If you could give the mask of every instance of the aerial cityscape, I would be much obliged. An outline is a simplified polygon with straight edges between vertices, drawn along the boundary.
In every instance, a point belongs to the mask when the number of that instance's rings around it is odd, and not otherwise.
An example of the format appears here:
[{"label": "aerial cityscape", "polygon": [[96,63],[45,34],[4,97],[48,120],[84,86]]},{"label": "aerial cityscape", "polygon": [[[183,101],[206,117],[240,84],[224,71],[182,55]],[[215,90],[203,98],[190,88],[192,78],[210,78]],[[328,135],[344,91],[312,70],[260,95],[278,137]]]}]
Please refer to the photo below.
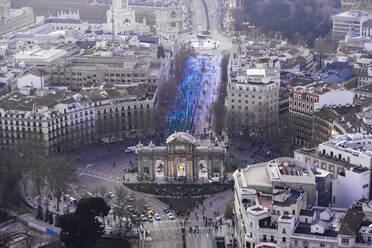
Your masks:
[{"label": "aerial cityscape", "polygon": [[372,248],[372,0],[0,0],[0,248],[294,248]]}]

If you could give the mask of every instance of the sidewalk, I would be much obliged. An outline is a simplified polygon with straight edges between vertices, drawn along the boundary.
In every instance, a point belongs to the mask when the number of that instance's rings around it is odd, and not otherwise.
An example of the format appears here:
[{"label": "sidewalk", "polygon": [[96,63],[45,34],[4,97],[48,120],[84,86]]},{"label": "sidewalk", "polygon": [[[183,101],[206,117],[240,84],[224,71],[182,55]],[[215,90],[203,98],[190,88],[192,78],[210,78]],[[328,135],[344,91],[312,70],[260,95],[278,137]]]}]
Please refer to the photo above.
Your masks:
[{"label": "sidewalk", "polygon": [[61,229],[47,222],[41,220],[37,220],[33,215],[33,214],[28,213],[18,216],[17,215],[17,220],[22,223],[32,228],[45,233],[54,235],[55,236],[59,236]]}]

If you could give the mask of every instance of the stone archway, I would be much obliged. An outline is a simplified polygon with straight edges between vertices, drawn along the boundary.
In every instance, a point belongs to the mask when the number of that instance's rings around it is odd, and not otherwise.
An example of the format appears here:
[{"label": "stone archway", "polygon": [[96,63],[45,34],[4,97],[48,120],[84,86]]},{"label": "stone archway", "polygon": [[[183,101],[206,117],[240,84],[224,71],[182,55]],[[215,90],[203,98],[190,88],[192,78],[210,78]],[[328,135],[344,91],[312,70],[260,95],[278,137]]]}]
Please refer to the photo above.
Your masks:
[{"label": "stone archway", "polygon": [[154,167],[154,179],[164,179],[165,171],[165,163],[161,160],[157,160],[156,162],[155,160]]},{"label": "stone archway", "polygon": [[177,177],[179,179],[181,179],[186,177],[186,167],[185,163],[181,162],[180,162],[178,163],[177,164],[177,169],[176,167]]},{"label": "stone archway", "polygon": [[198,167],[198,172],[199,178],[202,178],[207,179],[208,177],[208,165],[206,161],[205,160],[201,160],[200,162],[199,160]]}]

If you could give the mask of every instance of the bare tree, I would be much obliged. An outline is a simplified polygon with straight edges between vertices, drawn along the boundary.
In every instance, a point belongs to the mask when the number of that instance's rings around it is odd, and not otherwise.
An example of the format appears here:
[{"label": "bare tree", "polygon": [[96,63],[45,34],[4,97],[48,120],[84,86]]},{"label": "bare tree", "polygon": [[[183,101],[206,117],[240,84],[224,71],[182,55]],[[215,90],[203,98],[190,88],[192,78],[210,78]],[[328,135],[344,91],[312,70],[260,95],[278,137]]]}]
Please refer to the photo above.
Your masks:
[{"label": "bare tree", "polygon": [[63,194],[67,192],[70,185],[77,182],[78,180],[74,166],[68,161],[62,157],[52,157],[48,159],[48,166],[47,171],[48,171],[46,179],[48,189],[57,199],[57,211],[59,211],[59,203],[61,198]]},{"label": "bare tree", "polygon": [[128,212],[126,208],[126,207],[128,204],[127,198],[126,197],[128,193],[128,192],[123,185],[121,185],[115,188],[115,196],[114,203],[115,205],[114,210],[118,216],[119,218],[119,231],[121,234],[122,230],[122,219]]}]

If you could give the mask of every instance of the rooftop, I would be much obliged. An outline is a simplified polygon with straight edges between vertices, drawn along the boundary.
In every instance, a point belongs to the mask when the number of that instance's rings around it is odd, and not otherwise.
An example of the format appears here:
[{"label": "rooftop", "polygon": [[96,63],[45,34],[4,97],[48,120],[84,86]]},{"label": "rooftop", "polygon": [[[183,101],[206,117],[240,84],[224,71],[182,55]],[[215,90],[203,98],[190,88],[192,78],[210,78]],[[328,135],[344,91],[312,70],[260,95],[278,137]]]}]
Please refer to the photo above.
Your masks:
[{"label": "rooftop", "polygon": [[34,95],[26,96],[18,92],[14,92],[6,95],[0,98],[0,108],[1,108],[7,111],[8,110],[30,111],[34,108],[42,107],[46,107],[49,109],[55,106],[60,103],[64,103],[66,104],[76,102],[73,97],[73,93],[69,92],[69,93],[58,91],[54,91],[39,97]]},{"label": "rooftop", "polygon": [[303,209],[300,211],[300,215],[304,216],[313,217],[315,212],[314,210],[310,209]]},{"label": "rooftop", "polygon": [[349,208],[346,213],[344,218],[342,220],[340,227],[339,233],[342,235],[351,235],[353,236],[358,234],[360,226],[361,226],[365,214],[362,212]]},{"label": "rooftop", "polygon": [[364,135],[360,133],[353,133],[355,134],[351,134],[343,135],[335,139],[320,144],[320,146],[323,146],[335,148],[349,153],[353,155],[354,156],[359,156],[372,157],[372,135]]},{"label": "rooftop", "polygon": [[328,92],[335,90],[346,90],[340,86],[336,84],[318,83],[313,83],[303,86],[298,86],[294,88],[294,91],[304,93],[308,93],[322,95]]},{"label": "rooftop", "polygon": [[354,11],[348,11],[342,12],[331,17],[333,18],[337,17],[346,18],[356,18],[367,17],[371,15],[372,14],[366,11],[356,10],[352,10]]},{"label": "rooftop", "polygon": [[315,158],[333,163],[336,163],[348,169],[351,168],[355,167],[355,165],[354,165],[342,160],[337,160],[328,156],[326,156],[318,152],[319,151],[315,148],[310,149],[308,148],[301,148],[294,151],[301,154],[310,155]]},{"label": "rooftop", "polygon": [[284,202],[280,202],[276,201],[273,202],[273,205],[284,207],[287,207],[297,203],[297,202],[302,196],[304,192],[303,191],[291,190],[290,189],[288,196]]},{"label": "rooftop", "polygon": [[338,232],[335,230],[325,230],[325,232],[323,233],[312,233],[311,230],[311,224],[299,223],[294,231],[295,234],[303,234],[319,236],[331,237],[335,238],[338,236]]}]

